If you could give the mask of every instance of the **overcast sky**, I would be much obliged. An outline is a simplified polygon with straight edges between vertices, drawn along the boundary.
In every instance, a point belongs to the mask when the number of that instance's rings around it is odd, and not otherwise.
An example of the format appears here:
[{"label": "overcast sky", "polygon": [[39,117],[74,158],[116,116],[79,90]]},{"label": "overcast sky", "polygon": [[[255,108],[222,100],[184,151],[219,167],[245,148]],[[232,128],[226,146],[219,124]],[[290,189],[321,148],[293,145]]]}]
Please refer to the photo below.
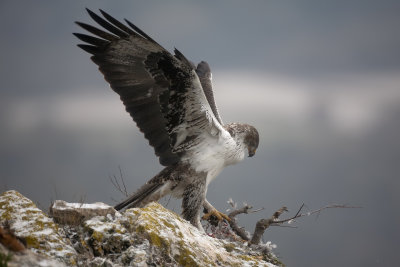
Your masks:
[{"label": "overcast sky", "polygon": [[[71,33],[82,31],[73,21],[80,21],[93,24],[84,7],[97,11],[99,7],[119,19],[128,18],[171,52],[175,46],[195,63],[205,59],[211,65],[217,104],[225,122],[238,121],[253,124],[259,129],[261,137],[260,146],[255,157],[228,168],[209,186],[207,198],[220,210],[228,208],[226,201],[231,197],[240,204],[244,201],[256,207],[265,207],[265,211],[241,217],[239,221],[251,231],[258,219],[269,216],[284,204],[293,214],[303,202],[311,209],[332,203],[346,203],[365,207],[357,210],[329,210],[316,219],[307,217],[297,223],[298,229],[277,228],[269,229],[263,238],[277,244],[277,252],[288,266],[394,266],[398,261],[397,253],[400,237],[400,180],[400,51],[400,1],[394,1],[167,1],[83,1],[79,2],[57,1],[4,1],[0,1],[0,126],[0,186],[1,190],[16,189],[46,209],[54,199],[94,202],[99,200],[113,205],[124,197],[110,184],[109,175],[118,175],[118,165],[122,169],[128,190],[132,192],[161,169],[153,152],[126,112],[118,97],[108,86],[87,54],[75,46],[80,42]],[[179,202],[167,206],[179,212]]]}]

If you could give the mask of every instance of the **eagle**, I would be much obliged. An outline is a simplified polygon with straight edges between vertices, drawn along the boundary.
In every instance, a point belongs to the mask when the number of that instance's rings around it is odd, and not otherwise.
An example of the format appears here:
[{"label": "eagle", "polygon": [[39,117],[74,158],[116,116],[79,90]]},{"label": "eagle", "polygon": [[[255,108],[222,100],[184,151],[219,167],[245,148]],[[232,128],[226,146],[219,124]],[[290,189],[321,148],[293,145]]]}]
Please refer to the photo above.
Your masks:
[{"label": "eagle", "polygon": [[207,62],[202,61],[196,66],[175,48],[173,54],[169,52],[144,32],[128,20],[123,23],[101,10],[99,15],[87,9],[88,14],[101,28],[80,22],[75,23],[91,34],[74,33],[74,35],[86,44],[77,44],[80,48],[91,54],[91,59],[97,66],[110,86],[120,97],[127,111],[154,150],[159,162],[166,167],[125,200],[115,206],[116,210],[134,207],[142,207],[169,194],[177,198],[182,198],[182,217],[201,230],[202,226],[200,222],[203,209],[207,213],[202,218],[208,218],[213,214],[220,220],[229,218],[214,208],[206,199],[207,188],[209,184],[225,167],[242,161],[246,155],[253,157],[259,144],[259,134],[255,127],[247,124],[234,123],[224,124],[219,114],[213,95],[211,70]]}]

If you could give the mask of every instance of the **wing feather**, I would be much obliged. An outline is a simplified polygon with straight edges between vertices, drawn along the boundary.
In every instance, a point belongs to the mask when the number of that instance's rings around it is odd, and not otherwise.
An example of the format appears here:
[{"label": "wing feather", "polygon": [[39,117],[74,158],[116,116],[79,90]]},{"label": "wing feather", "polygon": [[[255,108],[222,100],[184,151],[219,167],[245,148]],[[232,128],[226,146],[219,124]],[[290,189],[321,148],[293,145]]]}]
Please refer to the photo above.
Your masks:
[{"label": "wing feather", "polygon": [[119,94],[121,99],[127,110],[155,151],[162,165],[169,166],[177,163],[184,154],[193,147],[203,142],[205,132],[214,135],[212,130],[216,128],[223,130],[219,116],[211,106],[194,67],[179,51],[175,49],[175,56],[169,53],[145,33],[132,23],[126,20],[128,27],[101,10],[104,19],[88,9],[89,16],[107,31],[102,30],[88,24],[77,22],[77,24],[95,36],[78,33],[74,35],[87,44],[80,44],[79,47],[93,55],[91,59],[98,65],[106,80],[114,91]]},{"label": "wing feather", "polygon": [[196,72],[199,78],[204,92],[214,114],[216,118],[221,125],[224,125],[221,118],[217,107],[215,102],[214,95],[212,87],[212,75],[211,70],[208,63],[204,61],[202,61],[197,65]]},{"label": "wing feather", "polygon": [[91,45],[98,46],[102,47],[108,45],[109,43],[109,42],[103,39],[98,38],[91,36],[90,36],[83,34],[77,33],[73,33],[75,36],[84,42],[88,43]]},{"label": "wing feather", "polygon": [[78,47],[79,47],[85,51],[91,54],[95,54],[99,52],[99,50],[97,46],[87,45],[83,44],[79,44]]},{"label": "wing feather", "polygon": [[125,32],[131,35],[135,35],[136,33],[131,29],[116,19],[111,16],[107,13],[100,9],[100,11],[105,18],[114,25]]},{"label": "wing feather", "polygon": [[92,19],[98,23],[100,25],[110,32],[120,37],[129,37],[129,34],[119,28],[114,26],[90,10],[88,9],[86,9]]},{"label": "wing feather", "polygon": [[77,24],[81,27],[89,32],[102,38],[109,41],[113,41],[118,40],[118,37],[116,36],[103,31],[93,26],[86,24],[87,23],[76,22],[76,24]]}]

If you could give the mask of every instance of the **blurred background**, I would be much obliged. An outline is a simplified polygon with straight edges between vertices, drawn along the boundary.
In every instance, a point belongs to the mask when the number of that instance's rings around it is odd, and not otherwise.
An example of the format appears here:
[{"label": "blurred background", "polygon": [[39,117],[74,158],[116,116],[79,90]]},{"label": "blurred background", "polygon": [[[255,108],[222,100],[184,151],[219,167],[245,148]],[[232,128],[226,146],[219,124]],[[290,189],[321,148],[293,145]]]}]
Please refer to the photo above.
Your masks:
[{"label": "blurred background", "polygon": [[[80,42],[71,33],[83,31],[72,22],[79,21],[93,24],[84,8],[103,9],[118,19],[128,18],[171,52],[175,46],[194,62],[208,61],[212,69],[216,99],[224,122],[245,122],[257,126],[261,136],[260,146],[255,157],[228,168],[209,186],[208,198],[220,211],[229,208],[226,202],[230,197],[240,205],[244,201],[264,211],[239,217],[240,223],[252,232],[257,219],[268,217],[283,205],[289,208],[288,216],[294,215],[303,202],[310,210],[334,203],[362,206],[362,209],[337,209],[325,211],[318,217],[306,217],[298,220],[296,229],[273,227],[264,234],[264,241],[270,240],[277,245],[275,252],[289,266],[397,266],[400,241],[400,141],[400,1],[226,1],[78,1],[4,1],[0,3],[0,191],[15,189],[36,202],[40,208],[47,210],[52,200],[116,203],[124,197],[110,182],[109,176],[118,175],[120,165],[128,191],[132,192],[162,169],[152,150],[126,112],[117,94],[112,91],[86,53],[75,46]],[[165,201],[169,208],[179,212],[179,203]]]}]

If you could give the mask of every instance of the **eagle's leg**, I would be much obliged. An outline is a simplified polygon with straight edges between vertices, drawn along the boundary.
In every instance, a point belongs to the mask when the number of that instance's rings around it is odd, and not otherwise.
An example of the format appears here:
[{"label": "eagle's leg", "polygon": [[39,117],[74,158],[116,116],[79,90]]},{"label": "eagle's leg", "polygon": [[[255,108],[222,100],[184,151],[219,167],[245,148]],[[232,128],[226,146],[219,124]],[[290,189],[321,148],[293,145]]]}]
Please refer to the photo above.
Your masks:
[{"label": "eagle's leg", "polygon": [[185,187],[183,194],[182,207],[182,214],[183,218],[189,221],[193,225],[199,229],[204,231],[200,221],[203,204],[205,199],[206,189],[206,178],[200,178],[198,179],[194,179],[194,181]]},{"label": "eagle's leg", "polygon": [[228,221],[228,223],[231,219],[225,214],[219,211],[208,202],[207,199],[205,199],[203,205],[204,209],[208,210],[207,211],[207,213],[201,218],[204,220],[208,220],[211,216],[215,216],[218,220],[218,221],[222,221],[224,219]]}]

